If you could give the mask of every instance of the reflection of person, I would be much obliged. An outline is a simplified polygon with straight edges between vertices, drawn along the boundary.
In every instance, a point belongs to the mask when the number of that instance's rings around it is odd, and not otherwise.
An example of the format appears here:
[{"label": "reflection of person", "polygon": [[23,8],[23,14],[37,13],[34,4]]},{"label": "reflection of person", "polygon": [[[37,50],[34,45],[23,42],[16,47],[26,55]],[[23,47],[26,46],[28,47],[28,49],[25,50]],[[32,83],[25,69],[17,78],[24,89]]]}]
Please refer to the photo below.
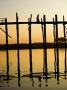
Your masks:
[{"label": "reflection of person", "polygon": [[45,85],[47,88],[48,84],[47,79],[48,79],[47,77],[46,81],[46,85]]},{"label": "reflection of person", "polygon": [[47,82],[45,86],[47,87],[48,86]]},{"label": "reflection of person", "polygon": [[32,79],[32,87],[34,87],[34,84],[33,75],[31,81]]},{"label": "reflection of person", "polygon": [[32,79],[32,87],[34,87],[34,81]]},{"label": "reflection of person", "polygon": [[39,87],[41,87],[41,76],[38,76],[39,82],[40,82]]},{"label": "reflection of person", "polygon": [[59,81],[57,81],[57,85],[59,85]]}]

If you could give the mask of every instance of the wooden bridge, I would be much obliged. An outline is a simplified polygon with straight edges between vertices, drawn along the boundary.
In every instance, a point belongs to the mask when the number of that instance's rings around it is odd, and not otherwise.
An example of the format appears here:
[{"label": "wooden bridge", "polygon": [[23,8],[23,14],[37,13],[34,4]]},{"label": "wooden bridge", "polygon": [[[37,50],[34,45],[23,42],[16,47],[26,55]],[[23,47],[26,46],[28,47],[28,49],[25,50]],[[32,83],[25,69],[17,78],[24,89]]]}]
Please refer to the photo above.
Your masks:
[{"label": "wooden bridge", "polygon": [[[18,14],[16,12],[16,22],[8,22],[6,17],[4,20],[4,22],[0,22],[0,25],[4,25],[5,27],[5,31],[6,35],[5,33],[6,42],[5,47],[6,51],[7,65],[7,80],[9,80],[9,69],[10,71],[9,66],[9,53],[8,49],[9,51],[8,37],[9,33],[8,35],[8,25],[16,25],[16,30],[17,42],[16,46],[17,44],[17,51],[18,65],[18,83],[20,87],[20,64],[19,51],[20,47],[19,38],[19,25],[22,24],[20,25],[27,24],[28,24],[29,38],[29,50],[30,64],[30,77],[32,78],[33,69],[32,66],[32,50],[31,45],[32,47],[31,32],[32,31],[31,28],[32,26],[30,25],[35,24],[40,24],[42,29],[43,43],[42,41],[43,49],[43,75],[45,75],[46,79],[47,82],[48,69],[47,60],[47,47],[46,36],[47,38],[46,31],[46,25],[51,24],[53,25],[53,31],[54,41],[53,46],[54,44],[54,49],[55,61],[54,59],[55,63],[55,66],[54,64],[55,68],[55,72],[54,70],[55,74],[55,79],[56,77],[58,81],[59,79],[59,50],[58,35],[58,25],[61,24],[63,25],[63,33],[64,37],[62,38],[64,38],[64,42],[65,54],[65,68],[64,73],[65,71],[65,77],[66,75],[66,45],[67,47],[66,42],[66,26],[65,25],[67,24],[67,20],[66,22],[64,17],[63,15],[63,20],[62,21],[58,21],[58,17],[56,14],[54,19],[53,17],[53,21],[46,21],[46,17],[44,14],[42,19],[41,17],[41,21],[40,19],[38,15],[37,14],[36,22],[32,22],[32,13],[29,19],[28,17],[28,22],[19,22]],[[23,49],[23,45],[21,45],[22,47]],[[3,48],[2,45],[1,47]]]}]

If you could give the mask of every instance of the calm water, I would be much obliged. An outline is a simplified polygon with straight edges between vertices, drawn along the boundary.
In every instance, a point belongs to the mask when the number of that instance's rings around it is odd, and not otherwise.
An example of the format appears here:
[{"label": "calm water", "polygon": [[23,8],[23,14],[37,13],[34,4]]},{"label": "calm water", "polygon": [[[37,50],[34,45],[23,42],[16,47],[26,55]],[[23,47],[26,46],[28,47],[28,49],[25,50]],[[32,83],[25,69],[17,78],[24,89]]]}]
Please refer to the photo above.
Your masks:
[{"label": "calm water", "polygon": [[[55,61],[54,54],[54,49],[47,49],[47,59],[48,67],[47,65],[48,71],[50,74],[48,75],[48,79],[44,79],[43,76],[43,51],[44,50],[40,49],[35,50],[37,49],[33,50],[32,51],[32,59],[33,67],[32,65],[33,71],[33,73],[38,73],[40,74],[35,74],[34,77],[30,78],[29,76],[30,72],[30,65],[29,54],[29,50],[20,50],[20,71],[21,75],[20,76],[20,80],[18,80],[18,66],[17,62],[18,64],[17,55],[17,50],[9,50],[9,70],[10,80],[6,80],[6,70],[7,72],[6,67],[7,69],[6,64],[6,51],[0,51],[0,87],[15,87],[19,86],[19,81],[20,83],[20,87],[45,87],[45,89],[47,85],[47,89],[49,87],[67,87],[67,80],[65,80],[64,70],[65,70],[64,64],[65,60],[65,53],[64,49],[59,49],[59,72],[60,72],[59,76],[59,80],[55,79],[55,74],[53,73],[54,71],[54,59]],[[26,76],[23,75],[28,75]]]}]

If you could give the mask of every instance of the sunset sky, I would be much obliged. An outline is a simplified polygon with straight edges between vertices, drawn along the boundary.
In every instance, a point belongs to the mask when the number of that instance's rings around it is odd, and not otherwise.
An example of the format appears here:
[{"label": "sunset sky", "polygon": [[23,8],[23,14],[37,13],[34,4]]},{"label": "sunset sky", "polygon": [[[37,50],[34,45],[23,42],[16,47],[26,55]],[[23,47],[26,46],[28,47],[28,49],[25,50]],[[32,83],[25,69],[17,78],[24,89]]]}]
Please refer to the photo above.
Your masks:
[{"label": "sunset sky", "polygon": [[[39,14],[40,14],[40,19],[44,13],[45,14],[47,18],[47,20],[52,20],[52,19],[56,13],[58,15],[58,19],[61,20],[62,20],[63,15],[65,16],[65,20],[67,20],[67,0],[0,0],[0,18],[2,18],[7,17],[8,19],[8,21],[14,21],[16,20],[15,16],[16,18],[16,12],[18,12],[19,20],[20,21],[24,21],[28,20],[28,17],[30,17],[31,12],[33,16],[33,21],[37,20],[36,19],[36,15]],[[34,27],[36,26],[33,26],[32,35],[33,33],[32,38],[32,42],[36,42],[37,39],[38,43],[40,41],[42,41],[42,37],[41,33],[40,26],[38,27],[39,26]],[[27,32],[28,34],[27,27],[23,26],[24,27],[20,27],[20,29],[25,30],[27,31],[21,31],[19,32],[23,34],[19,36],[23,36],[21,41],[21,37],[20,37],[20,41],[28,42],[26,41],[28,41],[28,37]],[[53,36],[52,37],[52,33],[51,32],[49,37],[48,32],[49,34],[51,27],[52,29],[52,25],[49,29],[49,27],[46,29],[48,29],[47,31],[48,41],[51,41]],[[16,27],[10,27],[9,30],[9,34],[13,35],[15,33],[15,29],[14,31],[12,30]],[[15,40],[15,36],[16,38],[15,34],[11,40],[9,38],[9,42],[14,42]],[[4,38],[3,39],[4,35],[2,36],[1,34],[2,37],[0,39],[2,41],[6,40]],[[2,32],[0,33],[0,34],[4,33]],[[38,30],[39,27],[39,32]],[[38,33],[38,38],[37,36]],[[37,30],[34,30],[35,29]]]},{"label": "sunset sky", "polygon": [[[47,88],[49,90],[55,88],[54,90],[58,89],[58,90],[65,87],[66,89],[67,85],[67,80],[66,82],[67,77],[66,74],[67,76],[66,70],[67,72],[67,60],[66,53],[67,55],[66,49],[67,51],[65,44],[63,46],[65,46],[65,48],[58,48],[58,46],[62,46],[63,45],[61,44],[56,44],[54,49],[52,48],[47,49],[46,45],[44,48],[45,49],[32,49],[29,44],[29,49],[21,49],[20,51],[18,44],[17,46],[17,50],[9,50],[8,46],[6,43],[6,34],[0,29],[0,45],[2,44],[6,44],[6,50],[0,50],[0,88],[1,88],[0,90],[3,88],[5,90],[4,88],[8,89],[9,88],[15,87],[19,89],[23,90],[24,87],[28,89],[28,87],[32,89],[34,89],[35,87],[35,90],[40,89],[38,88],[43,89],[44,87],[44,90]],[[32,14],[32,21],[36,22],[37,13],[38,15],[39,13],[39,19],[43,18],[44,13],[46,16],[46,20],[49,21],[53,21],[53,19],[55,16],[56,13],[58,16],[58,20],[63,20],[63,15],[65,16],[65,20],[67,20],[67,0],[0,0],[0,18],[7,18],[7,21],[14,22],[12,21],[16,22],[16,11],[18,14],[19,21],[23,21],[27,22],[29,17],[30,17],[30,14]],[[42,29],[40,24],[38,25],[32,25],[32,43],[38,43],[43,42]],[[29,43],[29,33],[28,26],[27,24],[25,25],[19,25],[19,42],[22,43]],[[17,43],[16,25],[8,25],[8,33],[11,37],[10,39],[8,36],[8,44],[13,44]],[[53,32],[53,25],[46,25],[47,38],[47,42],[52,42],[54,41]],[[59,37],[63,37],[63,25],[59,25],[58,27],[59,33]],[[0,25],[0,28],[2,28],[5,32],[5,25]],[[26,76],[28,76],[27,79],[26,80]],[[48,46],[51,47],[51,46],[52,45]],[[55,77],[56,74],[56,79]],[[30,78],[28,78],[29,77],[30,75]],[[56,72],[55,70],[56,68]],[[65,78],[65,82],[64,80]],[[67,28],[67,25],[66,26]],[[14,46],[15,48],[15,45]],[[61,76],[63,77],[60,77]],[[57,86],[58,85],[60,86]],[[33,88],[32,87],[33,85]]]}]

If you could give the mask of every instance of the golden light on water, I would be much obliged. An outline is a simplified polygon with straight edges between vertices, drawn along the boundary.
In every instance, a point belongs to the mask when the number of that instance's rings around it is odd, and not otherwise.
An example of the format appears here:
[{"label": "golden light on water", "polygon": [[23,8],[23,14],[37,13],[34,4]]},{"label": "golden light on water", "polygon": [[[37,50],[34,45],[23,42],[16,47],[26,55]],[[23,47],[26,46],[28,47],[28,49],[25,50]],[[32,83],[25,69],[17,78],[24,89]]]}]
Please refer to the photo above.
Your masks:
[{"label": "golden light on water", "polygon": [[[43,50],[37,49],[39,50],[32,50],[32,59],[33,67],[32,65],[33,68],[33,72],[43,72],[43,59],[44,61],[43,54]],[[28,74],[30,73],[30,61],[29,54],[29,50],[20,50],[20,67],[21,75]],[[9,50],[9,59],[10,73],[11,74],[15,75],[18,71],[17,72],[18,68],[18,64],[17,55],[17,50]],[[48,70],[49,72],[53,72],[54,70],[54,63],[55,59],[54,54],[54,49],[47,49],[47,56]],[[1,51],[0,54],[1,52],[0,57],[1,57],[0,64],[0,72],[6,73],[6,51]],[[64,61],[65,63],[64,54],[64,49],[59,49],[59,66],[60,72],[64,72]]]}]

